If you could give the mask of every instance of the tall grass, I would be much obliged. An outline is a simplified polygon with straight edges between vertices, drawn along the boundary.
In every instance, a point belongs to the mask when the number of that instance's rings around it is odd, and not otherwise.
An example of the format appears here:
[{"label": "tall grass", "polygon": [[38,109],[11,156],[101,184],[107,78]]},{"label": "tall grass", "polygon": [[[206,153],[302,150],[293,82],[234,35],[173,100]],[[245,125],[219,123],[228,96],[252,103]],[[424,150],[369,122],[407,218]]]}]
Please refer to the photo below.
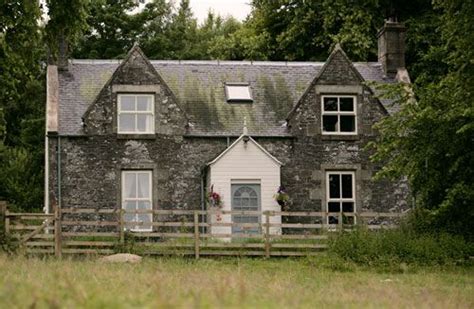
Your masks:
[{"label": "tall grass", "polygon": [[473,271],[469,268],[453,268],[443,271],[428,269],[415,273],[395,274],[378,273],[368,270],[355,269],[349,272],[336,271],[323,265],[328,257],[309,259],[241,259],[237,258],[223,259],[204,259],[198,260],[179,258],[145,258],[141,264],[105,264],[92,257],[85,259],[40,259],[0,255],[0,308],[233,308],[309,308],[333,306],[338,307],[404,308],[417,307],[422,304],[427,307],[452,308],[472,308],[474,288]]},{"label": "tall grass", "polygon": [[474,255],[474,245],[459,236],[447,234],[436,234],[420,233],[407,226],[403,225],[401,227],[394,229],[374,231],[370,231],[363,227],[360,227],[350,232],[346,232],[335,235],[330,239],[328,252],[344,260],[352,262],[357,264],[378,267],[388,267],[392,266],[397,267],[401,264],[423,266],[450,265],[464,265],[472,262],[470,257]]}]

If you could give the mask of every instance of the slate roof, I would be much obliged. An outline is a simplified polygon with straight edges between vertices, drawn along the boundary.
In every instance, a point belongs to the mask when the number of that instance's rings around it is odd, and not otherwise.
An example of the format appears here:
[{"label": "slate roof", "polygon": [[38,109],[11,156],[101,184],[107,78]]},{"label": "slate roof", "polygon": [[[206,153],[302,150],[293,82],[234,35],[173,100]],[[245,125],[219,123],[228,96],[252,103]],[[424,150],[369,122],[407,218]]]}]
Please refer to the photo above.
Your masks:
[{"label": "slate roof", "polygon": [[[239,136],[242,131],[243,118],[247,119],[249,134],[253,136],[286,136],[285,118],[323,66],[324,62],[259,62],[237,61],[155,61],[151,60],[152,64],[175,94],[190,120],[190,135],[228,135]],[[94,100],[120,64],[120,60],[71,60],[68,71],[59,71],[59,135],[82,135],[82,118],[88,107]],[[250,82],[254,103],[226,103],[224,82]],[[377,63],[354,63],[355,67],[366,81],[387,82],[394,82],[394,80],[385,78],[381,65]],[[382,101],[390,113],[389,101]]]}]

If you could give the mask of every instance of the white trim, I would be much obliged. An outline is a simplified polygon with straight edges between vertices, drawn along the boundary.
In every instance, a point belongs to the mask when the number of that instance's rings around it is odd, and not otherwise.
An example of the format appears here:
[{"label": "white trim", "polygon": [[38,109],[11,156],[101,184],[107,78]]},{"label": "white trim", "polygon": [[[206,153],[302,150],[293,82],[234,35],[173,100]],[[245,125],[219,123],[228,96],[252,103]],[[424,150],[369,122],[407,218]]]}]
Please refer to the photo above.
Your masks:
[{"label": "white trim", "polygon": [[[329,202],[340,202],[340,208],[339,213],[344,213],[342,207],[343,202],[353,202],[353,212],[351,213],[356,213],[357,206],[356,203],[356,198],[355,171],[348,171],[332,170],[330,171],[326,171],[326,213],[330,212],[329,211]],[[342,198],[342,177],[339,177],[339,182],[340,198],[330,198],[330,183],[329,178],[330,174],[335,175],[351,175],[352,181],[352,198]],[[356,224],[356,215],[349,215],[354,218],[354,224]],[[329,224],[329,217],[332,215],[327,215],[327,224]]]},{"label": "white trim", "polygon": [[[254,101],[253,98],[251,88],[249,83],[227,82],[224,84],[225,88],[226,101],[230,103],[243,102],[250,103]],[[232,87],[246,89],[247,91],[246,95],[242,96],[233,96],[232,98],[230,93]]]},{"label": "white trim", "polygon": [[[153,203],[152,180],[152,171],[148,170],[123,170],[121,174],[121,193],[122,197],[121,204],[121,208],[125,210],[125,203],[128,201],[147,201],[150,203],[151,211],[153,208]],[[136,181],[137,191],[138,189],[138,173],[143,174],[147,174],[149,178],[149,198],[137,198],[139,197],[131,198],[127,198],[125,195],[125,174],[134,174],[136,178],[135,181]],[[137,232],[149,232],[153,230],[153,225],[147,228],[140,227],[136,228],[130,228],[130,231]],[[153,223],[153,214],[148,214],[151,218],[150,222]],[[138,213],[133,216],[135,216],[134,221],[138,221]],[[138,195],[136,192],[136,196]]]},{"label": "white trim", "polygon": [[[321,131],[323,135],[358,135],[358,124],[357,117],[358,119],[357,110],[357,95],[345,95],[335,94],[333,95],[327,94],[325,95],[321,95]],[[345,115],[350,116],[354,116],[354,131],[350,132],[342,132],[340,129],[340,117]],[[336,131],[325,131],[324,126],[323,117],[326,115],[333,116],[337,116],[338,120],[336,126]],[[324,99],[328,97],[337,98],[337,111],[324,111]],[[353,98],[353,111],[340,111],[340,98]]]},{"label": "white trim", "polygon": [[260,185],[261,183],[261,179],[231,179],[231,184],[256,184]]},{"label": "white trim", "polygon": [[[155,134],[155,96],[152,94],[127,93],[117,94],[117,134]],[[120,115],[124,114],[134,115],[135,123],[135,131],[124,131],[120,130]],[[150,129],[149,131],[138,131],[138,123],[137,119],[140,114],[148,115],[152,117]],[[135,110],[127,111],[121,111],[121,98],[124,96],[130,96],[135,97]],[[137,97],[147,97],[151,99],[150,106],[151,110],[143,111],[137,111]]]},{"label": "white trim", "polygon": [[249,140],[248,142],[252,142],[255,145],[264,153],[271,159],[281,166],[282,165],[283,165],[280,161],[273,156],[267,151],[258,143],[252,138],[251,137],[244,134],[241,135],[241,136],[228,147],[218,156],[213,160],[207,163],[207,166],[210,166],[214,164],[218,161],[236,145],[246,136],[250,139]]}]

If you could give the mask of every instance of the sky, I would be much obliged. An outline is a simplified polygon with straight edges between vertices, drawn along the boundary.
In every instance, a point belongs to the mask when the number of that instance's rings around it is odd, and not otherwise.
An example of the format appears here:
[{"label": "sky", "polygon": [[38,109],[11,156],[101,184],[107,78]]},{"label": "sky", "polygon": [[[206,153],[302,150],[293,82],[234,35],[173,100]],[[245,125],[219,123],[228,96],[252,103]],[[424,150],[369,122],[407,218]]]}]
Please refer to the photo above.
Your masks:
[{"label": "sky", "polygon": [[[192,9],[195,16],[198,20],[200,22],[204,21],[210,8],[216,13],[224,17],[230,15],[241,21],[245,19],[250,12],[250,6],[249,4],[250,0],[190,0],[190,4]],[[175,2],[179,4],[178,0]]]},{"label": "sky", "polygon": [[[190,0],[190,5],[193,11],[194,15],[198,20],[198,22],[203,22],[207,16],[209,9],[210,9],[215,13],[220,15],[223,17],[232,16],[241,21],[245,19],[250,12],[251,8],[249,4],[251,0]],[[175,0],[176,5],[178,6],[180,1],[179,0]],[[45,2],[45,0],[40,0],[41,4]]]}]

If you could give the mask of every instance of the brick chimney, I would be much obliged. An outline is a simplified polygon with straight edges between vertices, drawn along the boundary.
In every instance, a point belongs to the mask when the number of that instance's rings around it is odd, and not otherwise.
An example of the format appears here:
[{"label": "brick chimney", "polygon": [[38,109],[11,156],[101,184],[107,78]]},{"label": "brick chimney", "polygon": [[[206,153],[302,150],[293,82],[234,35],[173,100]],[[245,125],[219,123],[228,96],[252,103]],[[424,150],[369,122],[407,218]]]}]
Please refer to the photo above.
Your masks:
[{"label": "brick chimney", "polygon": [[398,68],[405,68],[405,36],[406,28],[404,24],[398,22],[391,18],[391,19],[385,21],[384,26],[379,31],[377,35],[378,39],[378,62],[382,63],[383,69],[387,76],[395,76]]}]

